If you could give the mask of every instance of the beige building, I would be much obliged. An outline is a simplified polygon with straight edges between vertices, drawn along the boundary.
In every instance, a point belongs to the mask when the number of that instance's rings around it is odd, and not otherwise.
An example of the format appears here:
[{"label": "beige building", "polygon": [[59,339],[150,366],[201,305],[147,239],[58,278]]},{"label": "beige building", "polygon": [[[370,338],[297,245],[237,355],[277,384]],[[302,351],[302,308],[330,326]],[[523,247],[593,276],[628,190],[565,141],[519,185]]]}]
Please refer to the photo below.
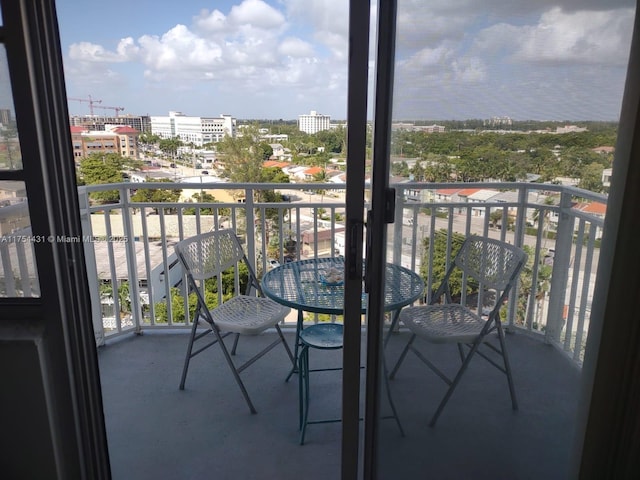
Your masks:
[{"label": "beige building", "polygon": [[108,125],[106,131],[88,131],[85,127],[77,126],[71,126],[71,133],[75,161],[84,158],[93,153],[113,153],[118,154],[124,157],[135,158],[139,158],[138,147],[138,141],[139,131],[129,126],[124,126]]}]

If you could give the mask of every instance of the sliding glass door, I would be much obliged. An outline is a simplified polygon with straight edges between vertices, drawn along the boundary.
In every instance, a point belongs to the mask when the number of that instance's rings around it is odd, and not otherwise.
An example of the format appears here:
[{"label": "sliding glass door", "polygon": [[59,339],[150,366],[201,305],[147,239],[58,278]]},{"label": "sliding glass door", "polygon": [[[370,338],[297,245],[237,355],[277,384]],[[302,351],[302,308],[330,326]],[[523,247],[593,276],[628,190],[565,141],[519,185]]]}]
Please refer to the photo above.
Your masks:
[{"label": "sliding glass door", "polygon": [[[606,211],[608,189],[605,178],[611,170],[635,11],[632,2],[613,6],[604,1],[586,7],[563,1],[554,6],[541,2],[421,2],[377,1],[371,211],[367,221],[367,288],[369,293],[364,436],[364,470],[366,478],[455,478],[536,476],[566,478],[574,465],[574,433],[580,429],[577,413],[581,398],[582,371],[602,235],[597,217],[583,218],[576,209],[600,208]],[[428,424],[448,386],[410,350],[392,380],[388,378],[410,336],[403,325],[386,338],[393,316],[384,309],[385,263],[400,265],[423,276],[425,293],[416,303],[430,300],[458,242],[473,233],[520,246],[528,253],[528,264],[503,320],[519,408],[513,410],[505,377],[482,358],[474,358],[434,428]],[[451,376],[461,363],[456,345],[432,345],[417,339],[414,346]],[[402,432],[392,418],[395,405]],[[485,300],[468,296],[480,308]],[[466,292],[460,289],[453,294],[465,298]]]}]

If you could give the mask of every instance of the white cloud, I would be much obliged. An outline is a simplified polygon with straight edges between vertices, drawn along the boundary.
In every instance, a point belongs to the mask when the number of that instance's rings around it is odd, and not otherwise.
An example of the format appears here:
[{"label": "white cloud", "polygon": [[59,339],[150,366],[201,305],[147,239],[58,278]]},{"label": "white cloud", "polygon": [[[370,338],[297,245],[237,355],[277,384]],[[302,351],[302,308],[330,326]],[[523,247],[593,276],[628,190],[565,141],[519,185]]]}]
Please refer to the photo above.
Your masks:
[{"label": "white cloud", "polygon": [[475,57],[471,58],[462,58],[452,62],[452,67],[454,74],[454,79],[463,83],[473,83],[482,82],[487,79],[487,69],[482,59]]},{"label": "white cloud", "polygon": [[285,23],[285,19],[283,14],[263,1],[261,0],[245,0],[239,5],[233,6],[228,17],[231,24],[237,26],[249,25],[255,28],[268,29],[266,30],[281,28]]},{"label": "white cloud", "polygon": [[523,28],[521,37],[513,39],[519,47],[515,54],[516,58],[523,61],[566,63],[582,63],[608,65],[626,65],[629,49],[628,39],[630,38],[633,25],[632,11],[625,9],[609,11],[580,11],[567,13],[558,8],[554,8],[542,15],[538,24],[534,26]]},{"label": "white cloud", "polygon": [[116,62],[126,61],[127,59],[117,53],[108,51],[102,46],[88,42],[80,42],[70,46],[69,53],[69,58],[73,60],[99,62],[107,62],[111,63]]},{"label": "white cloud", "polygon": [[337,61],[346,62],[348,50],[349,27],[349,15],[348,2],[341,0],[284,0],[290,20],[298,25],[311,27],[313,39],[328,48]]},{"label": "white cloud", "polygon": [[298,38],[289,37],[284,39],[278,48],[278,51],[281,55],[293,57],[312,57],[314,54],[314,50],[313,45]]},{"label": "white cloud", "polygon": [[215,10],[211,12],[203,8],[198,16],[194,17],[194,23],[197,28],[203,31],[216,33],[223,32],[230,30],[227,24],[226,17],[223,13],[218,10]]}]

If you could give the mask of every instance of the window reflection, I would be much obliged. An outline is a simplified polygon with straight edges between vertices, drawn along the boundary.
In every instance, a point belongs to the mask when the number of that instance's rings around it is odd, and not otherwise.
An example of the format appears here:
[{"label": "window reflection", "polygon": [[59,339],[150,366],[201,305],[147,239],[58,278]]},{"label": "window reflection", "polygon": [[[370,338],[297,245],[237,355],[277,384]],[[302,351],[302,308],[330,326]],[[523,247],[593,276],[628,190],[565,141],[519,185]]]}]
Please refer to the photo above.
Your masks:
[{"label": "window reflection", "polygon": [[15,170],[22,170],[22,160],[17,127],[16,122],[10,81],[7,64],[6,50],[4,45],[0,45],[0,171]]}]

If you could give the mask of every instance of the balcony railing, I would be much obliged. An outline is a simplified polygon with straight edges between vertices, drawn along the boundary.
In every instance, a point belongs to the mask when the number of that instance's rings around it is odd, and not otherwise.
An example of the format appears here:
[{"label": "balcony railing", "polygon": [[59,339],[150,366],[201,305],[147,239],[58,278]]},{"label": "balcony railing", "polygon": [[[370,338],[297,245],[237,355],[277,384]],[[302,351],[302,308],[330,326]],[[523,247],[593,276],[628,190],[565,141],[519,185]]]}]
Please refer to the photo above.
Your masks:
[{"label": "balcony railing", "polygon": [[[97,343],[102,343],[106,337],[150,329],[185,328],[190,325],[188,297],[175,295],[182,291],[182,273],[173,250],[173,243],[195,234],[225,228],[234,229],[244,242],[249,259],[260,274],[270,267],[270,258],[281,262],[293,259],[338,255],[344,253],[344,184],[332,184],[123,183],[79,187],[83,236],[94,316],[93,320]],[[543,184],[513,183],[438,184],[430,183],[402,183],[393,185],[396,190],[396,222],[388,228],[388,260],[425,273],[427,287],[425,301],[433,289],[433,249],[424,251],[425,239],[433,246],[437,236],[445,232],[448,262],[454,233],[487,235],[523,247],[529,251],[529,267],[521,282],[520,290],[510,298],[506,321],[509,329],[528,333],[556,346],[580,365],[588,331],[591,301],[599,256],[599,240],[604,217],[575,207],[590,203],[607,204],[605,196],[570,187]],[[15,271],[12,278],[27,279],[34,277],[32,253],[28,248],[5,240],[0,246],[4,272]],[[181,189],[185,198],[205,192],[213,195],[217,202],[133,202],[131,193],[141,189]],[[463,189],[493,189],[504,193],[487,201],[473,201],[458,191]],[[101,205],[89,201],[91,192],[118,191],[119,202]],[[288,201],[266,202],[261,199],[265,190],[281,192]],[[15,282],[10,279],[3,295],[13,295],[26,280]]]}]

